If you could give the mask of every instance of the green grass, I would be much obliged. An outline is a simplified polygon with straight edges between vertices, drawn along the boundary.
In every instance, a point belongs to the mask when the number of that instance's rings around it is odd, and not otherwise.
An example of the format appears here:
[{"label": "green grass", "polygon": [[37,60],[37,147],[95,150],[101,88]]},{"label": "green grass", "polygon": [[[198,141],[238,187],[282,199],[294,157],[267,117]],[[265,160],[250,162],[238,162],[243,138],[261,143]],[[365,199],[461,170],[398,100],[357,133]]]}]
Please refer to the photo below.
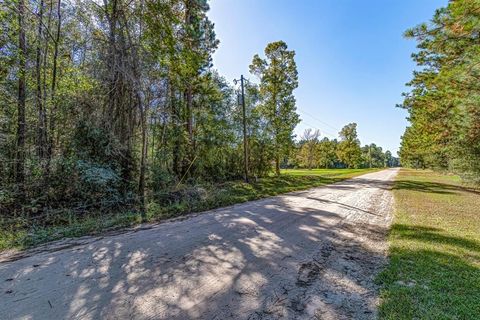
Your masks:
[{"label": "green grass", "polygon": [[[297,170],[283,170],[280,177],[271,177],[263,178],[249,184],[238,181],[227,182],[220,184],[207,184],[196,186],[196,190],[201,189],[201,196],[193,198],[186,197],[174,202],[163,204],[153,201],[148,205],[147,219],[150,223],[192,212],[198,212],[289,192],[306,189],[336,182],[370,172],[376,171],[379,169],[331,169]],[[67,224],[51,226],[32,226],[27,229],[10,224],[7,228],[0,228],[0,250],[13,249],[23,249],[41,244],[50,241],[68,237],[76,237],[96,234],[110,230],[132,226],[141,223],[140,214],[133,212],[123,212],[115,214],[92,214],[77,218],[73,213]],[[189,189],[188,185],[183,188]]]},{"label": "green grass", "polygon": [[304,169],[285,169],[280,171],[284,174],[295,176],[317,176],[330,177],[352,175],[363,174],[366,172],[371,172],[380,170],[378,169],[310,169],[312,170]]},{"label": "green grass", "polygon": [[439,174],[428,171],[404,170],[399,173],[394,187],[395,205],[395,218],[389,239],[390,243],[390,264],[379,276],[377,280],[382,286],[381,296],[383,300],[379,311],[380,319],[480,319],[480,192],[464,187],[457,176]]}]

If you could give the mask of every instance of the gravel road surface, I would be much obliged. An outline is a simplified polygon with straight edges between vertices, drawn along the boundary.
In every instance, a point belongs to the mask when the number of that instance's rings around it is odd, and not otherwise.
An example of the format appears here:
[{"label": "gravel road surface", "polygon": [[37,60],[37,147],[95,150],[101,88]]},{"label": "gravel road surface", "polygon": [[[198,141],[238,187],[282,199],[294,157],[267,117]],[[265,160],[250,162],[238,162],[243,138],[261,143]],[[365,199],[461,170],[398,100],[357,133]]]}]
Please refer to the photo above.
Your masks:
[{"label": "gravel road surface", "polygon": [[390,190],[397,169],[388,169],[326,186],[246,203],[194,215],[176,221],[144,226],[117,234],[60,241],[16,256],[4,255],[0,258],[0,319],[336,319],[375,319],[378,302],[378,289],[372,280],[386,262],[386,232],[390,224],[393,199]]}]

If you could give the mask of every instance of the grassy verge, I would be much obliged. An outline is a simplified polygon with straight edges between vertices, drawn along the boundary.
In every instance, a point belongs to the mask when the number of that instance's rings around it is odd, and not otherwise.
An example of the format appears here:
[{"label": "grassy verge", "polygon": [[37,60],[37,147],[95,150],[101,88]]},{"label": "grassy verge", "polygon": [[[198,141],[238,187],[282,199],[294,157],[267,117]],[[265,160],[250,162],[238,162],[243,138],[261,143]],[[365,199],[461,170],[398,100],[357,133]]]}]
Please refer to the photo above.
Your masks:
[{"label": "grassy verge", "polygon": [[[147,213],[147,219],[150,223],[192,212],[198,212],[285,193],[293,191],[306,189],[336,182],[373,171],[379,169],[316,169],[314,170],[283,170],[281,177],[266,177],[250,184],[237,181],[228,182],[220,184],[207,184],[195,186],[194,190],[187,187],[185,192],[176,200],[160,204],[154,201],[150,203]],[[66,237],[76,237],[95,234],[109,230],[127,227],[141,223],[141,218],[139,214],[134,212],[121,212],[123,213],[105,215],[93,214],[86,216],[78,217],[73,214],[67,219],[68,223],[58,226],[33,226],[27,229],[9,225],[9,228],[0,229],[0,251],[13,248],[23,249]],[[192,190],[194,195],[189,197]]]},{"label": "grassy verge", "polygon": [[396,213],[390,236],[390,263],[386,270],[377,279],[382,285],[382,303],[380,307],[380,319],[479,319],[480,315],[480,192],[462,186],[459,177],[439,174],[427,171],[403,170],[398,175],[394,190],[396,205]]},{"label": "grassy verge", "polygon": [[312,170],[304,169],[287,169],[281,170],[281,173],[292,176],[299,176],[303,177],[308,176],[321,176],[331,178],[337,177],[352,176],[352,177],[360,174],[364,174],[364,173],[377,171],[380,169],[372,169],[310,169]]}]

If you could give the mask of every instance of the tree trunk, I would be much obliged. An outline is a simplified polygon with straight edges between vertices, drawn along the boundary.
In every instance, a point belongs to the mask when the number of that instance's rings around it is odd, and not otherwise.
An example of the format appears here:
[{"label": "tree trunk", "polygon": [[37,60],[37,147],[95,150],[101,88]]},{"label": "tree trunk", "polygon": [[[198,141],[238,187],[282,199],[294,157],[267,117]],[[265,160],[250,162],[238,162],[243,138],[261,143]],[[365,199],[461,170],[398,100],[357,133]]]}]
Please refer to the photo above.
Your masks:
[{"label": "tree trunk", "polygon": [[[47,67],[48,61],[49,41],[49,37],[45,36],[43,60],[43,74],[42,78],[43,88],[43,99],[42,103],[43,107],[42,122],[42,151],[43,157],[47,160],[42,162],[43,172],[43,177],[44,181],[43,188],[48,189],[49,180],[50,172],[49,140],[48,136],[47,111],[47,100],[48,96],[47,87]],[[46,32],[50,32],[53,9],[53,0],[50,0],[50,4],[48,12],[48,17],[47,21]]]},{"label": "tree trunk", "polygon": [[189,173],[190,172],[189,168],[194,169],[191,168],[194,155],[193,129],[192,106],[192,91],[191,84],[188,84],[188,87],[184,95],[186,102],[186,127],[187,135],[186,154],[185,161],[183,161],[182,175],[187,173],[187,169]]},{"label": "tree trunk", "polygon": [[140,95],[138,95],[138,99],[139,107],[141,115],[141,135],[142,145],[140,166],[139,183],[138,189],[140,200],[141,212],[143,221],[146,221],[146,217],[145,194],[145,176],[148,145],[147,144],[147,130],[146,115],[146,111],[143,104],[142,99]]},{"label": "tree trunk", "polygon": [[113,136],[117,139],[120,146],[119,151],[120,155],[119,164],[122,181],[122,190],[125,196],[130,188],[133,174],[134,164],[133,158],[134,154],[132,145],[135,125],[137,121],[136,117],[138,113],[135,108],[132,108],[136,99],[135,86],[132,76],[132,61],[129,59],[133,44],[128,41],[128,27],[126,22],[125,3],[121,0],[104,0],[104,9],[108,27],[108,48],[107,57],[105,63],[108,69],[107,78],[108,98],[105,102],[103,121],[104,128]]},{"label": "tree trunk", "polygon": [[19,0],[18,5],[19,40],[19,66],[18,89],[17,125],[17,135],[16,139],[17,141],[15,169],[15,179],[19,192],[19,202],[23,202],[25,195],[24,181],[25,179],[24,169],[25,155],[25,113],[26,91],[26,79],[25,75],[26,71],[26,47],[24,23],[24,10],[25,12],[24,0]]},{"label": "tree trunk", "polygon": [[173,162],[172,167],[174,173],[177,177],[181,176],[180,163],[180,156],[181,140],[179,126],[180,115],[176,101],[175,96],[175,90],[173,85],[171,82],[170,87],[170,103],[171,111],[174,136],[174,146],[172,151],[173,153]]},{"label": "tree trunk", "polygon": [[193,146],[193,116],[192,112],[193,106],[193,95],[191,85],[189,84],[185,95],[186,97],[186,105],[187,111],[186,109],[187,116],[186,129],[188,133],[189,140],[189,144]]},{"label": "tree trunk", "polygon": [[[192,83],[193,79],[193,75],[188,75],[187,81],[186,88],[184,92],[184,96],[186,103],[186,123],[187,139],[188,139],[186,147],[186,158],[184,162],[184,168],[182,168],[182,174],[186,173],[186,172],[191,165],[194,157],[193,124],[193,87]],[[194,2],[190,0],[187,0],[185,4],[185,25],[188,30],[192,27],[193,23],[193,17],[192,12],[194,9]],[[192,50],[192,37],[187,30],[187,36],[186,43],[187,51]]]},{"label": "tree trunk", "polygon": [[280,147],[278,139],[279,139],[279,125],[278,121],[279,121],[277,114],[278,109],[277,106],[277,90],[275,85],[274,87],[272,96],[273,104],[273,113],[274,117],[273,122],[274,137],[275,159],[275,172],[278,177],[280,174]]},{"label": "tree trunk", "polygon": [[52,156],[55,151],[55,141],[54,141],[56,109],[57,109],[56,97],[57,77],[57,66],[59,43],[60,39],[61,25],[61,0],[58,0],[57,5],[57,25],[56,36],[54,46],[53,66],[52,71],[51,97],[52,106],[50,116],[50,132],[49,137],[50,139],[48,149],[48,158],[50,162]]},{"label": "tree trunk", "polygon": [[38,113],[37,136],[37,152],[38,156],[42,161],[45,157],[46,153],[46,122],[45,109],[43,103],[42,87],[41,66],[42,51],[41,49],[43,33],[43,20],[44,0],[41,0],[39,4],[38,23],[37,37],[36,60],[36,106]]},{"label": "tree trunk", "polygon": [[277,154],[275,158],[275,172],[278,177],[280,174],[280,158],[278,154]]},{"label": "tree trunk", "polygon": [[[147,126],[147,105],[144,100],[144,96],[142,93],[141,79],[142,75],[142,66],[139,62],[143,56],[142,53],[140,43],[139,44],[139,50],[134,50],[133,59],[133,68],[135,88],[140,113],[141,129],[141,155],[138,194],[139,192],[142,220],[143,222],[147,221],[145,198],[145,185],[146,165],[148,153]],[[139,23],[140,27],[139,34],[139,40],[142,36],[143,28],[142,19]],[[142,0],[141,5],[142,17],[143,15],[144,4]],[[134,41],[130,40],[131,44]]]},{"label": "tree trunk", "polygon": [[117,73],[116,68],[117,62],[116,41],[117,19],[117,1],[113,0],[110,10],[109,7],[108,0],[104,0],[104,9],[106,13],[109,12],[106,16],[108,21],[109,27],[109,36],[108,57],[106,63],[108,67],[109,71],[108,78],[109,76],[108,93],[108,98],[106,112],[104,119],[105,125],[110,131],[112,127],[112,118],[115,112],[116,100],[116,95],[115,88],[117,77],[116,78]]}]

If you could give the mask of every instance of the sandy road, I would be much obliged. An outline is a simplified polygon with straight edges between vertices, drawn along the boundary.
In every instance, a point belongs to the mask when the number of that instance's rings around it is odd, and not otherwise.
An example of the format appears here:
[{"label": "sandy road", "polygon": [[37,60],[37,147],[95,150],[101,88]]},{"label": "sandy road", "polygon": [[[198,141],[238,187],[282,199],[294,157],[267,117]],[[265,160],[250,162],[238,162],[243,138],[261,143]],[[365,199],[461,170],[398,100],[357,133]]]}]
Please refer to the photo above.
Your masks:
[{"label": "sandy road", "polygon": [[[332,185],[246,203],[197,215],[185,220],[150,226],[110,236],[85,238],[48,247],[43,251],[13,261],[0,263],[0,319],[291,319],[370,319],[374,317],[379,294],[372,280],[385,263],[385,233],[390,221],[392,198],[389,188],[397,170],[392,169],[368,174]],[[61,244],[70,247],[61,249]]]}]

